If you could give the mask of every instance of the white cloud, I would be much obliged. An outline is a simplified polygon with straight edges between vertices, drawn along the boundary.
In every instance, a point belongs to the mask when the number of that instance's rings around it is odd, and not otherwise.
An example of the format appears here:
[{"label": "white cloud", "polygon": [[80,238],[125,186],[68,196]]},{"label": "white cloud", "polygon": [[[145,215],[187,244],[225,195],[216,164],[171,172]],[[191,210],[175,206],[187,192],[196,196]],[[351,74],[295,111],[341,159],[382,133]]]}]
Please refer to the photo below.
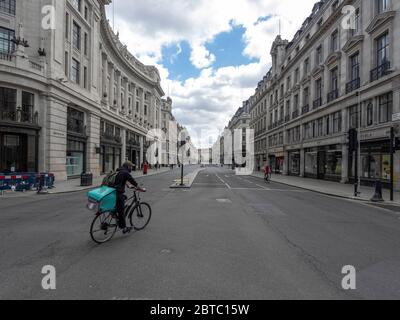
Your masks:
[{"label": "white cloud", "polygon": [[[310,13],[315,0],[220,0],[216,1],[204,0],[115,0],[116,4],[116,28],[120,33],[121,40],[128,45],[129,50],[145,63],[155,65],[159,68],[165,93],[170,94],[174,102],[175,114],[178,120],[190,130],[192,135],[202,129],[210,134],[222,130],[241,103],[254,93],[254,88],[268,70],[271,58],[269,53],[271,45],[279,30],[279,21],[281,21],[283,38],[291,39],[303,22]],[[206,49],[205,44],[213,39],[219,33],[229,31],[236,25],[241,25],[246,30],[243,39],[246,46],[243,54],[260,61],[248,65],[227,67],[214,70],[212,66],[215,61],[215,55]],[[180,82],[168,80],[169,72],[162,64],[162,46],[177,45],[183,41],[189,43],[192,49],[190,61],[195,67],[202,70],[198,78]],[[180,49],[172,59],[179,58]],[[207,144],[209,140],[202,137]],[[201,138],[195,139],[197,144]]]}]

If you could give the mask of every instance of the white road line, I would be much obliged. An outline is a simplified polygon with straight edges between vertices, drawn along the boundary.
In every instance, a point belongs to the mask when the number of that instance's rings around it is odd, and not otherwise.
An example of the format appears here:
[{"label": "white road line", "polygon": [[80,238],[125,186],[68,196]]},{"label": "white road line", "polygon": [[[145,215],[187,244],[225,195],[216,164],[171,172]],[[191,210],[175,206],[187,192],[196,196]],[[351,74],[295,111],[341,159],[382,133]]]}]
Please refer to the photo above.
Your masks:
[{"label": "white road line", "polygon": [[267,188],[264,186],[257,184],[255,185],[262,188],[262,189],[270,191],[272,189]]},{"label": "white road line", "polygon": [[227,184],[224,180],[220,178],[218,174],[216,174],[216,176],[222,183],[228,187],[228,189],[232,190],[230,189],[232,189],[230,185]]}]

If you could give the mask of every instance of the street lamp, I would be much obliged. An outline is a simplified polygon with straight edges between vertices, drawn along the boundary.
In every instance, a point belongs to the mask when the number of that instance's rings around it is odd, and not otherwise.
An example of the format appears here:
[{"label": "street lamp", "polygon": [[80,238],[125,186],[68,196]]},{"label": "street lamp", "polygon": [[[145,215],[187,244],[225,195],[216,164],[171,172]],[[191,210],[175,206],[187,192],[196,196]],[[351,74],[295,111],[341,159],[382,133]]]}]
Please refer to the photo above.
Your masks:
[{"label": "street lamp", "polygon": [[180,147],[182,150],[181,168],[181,186],[184,186],[184,148],[182,148],[186,145],[187,141],[185,140],[181,140],[180,143]]}]

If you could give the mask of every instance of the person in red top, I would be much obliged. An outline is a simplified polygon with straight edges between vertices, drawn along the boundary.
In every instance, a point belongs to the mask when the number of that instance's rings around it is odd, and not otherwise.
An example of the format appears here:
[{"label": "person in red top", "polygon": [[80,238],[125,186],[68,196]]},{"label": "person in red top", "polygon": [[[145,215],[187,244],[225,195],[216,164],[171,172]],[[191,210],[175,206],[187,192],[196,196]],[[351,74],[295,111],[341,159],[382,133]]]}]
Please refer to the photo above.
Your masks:
[{"label": "person in red top", "polygon": [[271,167],[267,164],[264,169],[265,180],[268,181],[270,180],[272,172]]}]

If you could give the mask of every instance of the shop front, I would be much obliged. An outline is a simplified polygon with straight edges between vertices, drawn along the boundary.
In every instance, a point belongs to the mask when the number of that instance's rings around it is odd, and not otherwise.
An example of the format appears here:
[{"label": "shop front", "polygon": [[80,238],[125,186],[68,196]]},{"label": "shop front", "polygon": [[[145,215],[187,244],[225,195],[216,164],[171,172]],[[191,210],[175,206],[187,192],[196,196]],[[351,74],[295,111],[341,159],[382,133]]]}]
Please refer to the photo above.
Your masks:
[{"label": "shop front", "polygon": [[[38,125],[38,113],[34,111],[34,95],[31,93],[14,89],[0,87],[0,173],[28,172],[38,172],[38,155],[39,133],[41,129]],[[21,95],[21,106],[17,107],[16,103],[18,95]]]},{"label": "shop front", "polygon": [[278,153],[269,154],[269,164],[273,173],[277,174],[281,174],[283,173],[284,163],[285,158],[284,157],[284,153],[282,152],[276,152]]},{"label": "shop front", "polygon": [[75,108],[69,107],[67,111],[67,130],[68,134],[67,139],[66,170],[68,179],[72,179],[80,177],[82,173],[86,172],[86,153],[87,139],[85,127],[85,114]]},{"label": "shop front", "polygon": [[300,155],[300,151],[292,151],[288,153],[289,159],[288,158],[289,163],[288,170],[288,174],[292,176],[300,176],[300,165],[301,161]]},{"label": "shop front", "polygon": [[[380,140],[382,141],[367,142],[361,143],[361,180],[364,185],[374,185],[377,180],[381,181],[385,187],[388,187],[390,183],[391,171],[390,148],[390,140]],[[351,175],[354,177],[354,174]]]},{"label": "shop front", "polygon": [[100,136],[100,163],[101,173],[105,174],[116,170],[121,167],[122,163],[122,148],[121,129],[113,124],[103,121],[101,121]]},{"label": "shop front", "polygon": [[140,169],[140,139],[139,135],[135,134],[132,132],[127,131],[126,136],[126,154],[127,160],[131,161],[135,166],[134,170]]},{"label": "shop front", "polygon": [[340,181],[342,173],[342,153],[340,145],[330,145],[332,146],[327,146],[312,148],[305,149],[305,177],[323,180]]}]

